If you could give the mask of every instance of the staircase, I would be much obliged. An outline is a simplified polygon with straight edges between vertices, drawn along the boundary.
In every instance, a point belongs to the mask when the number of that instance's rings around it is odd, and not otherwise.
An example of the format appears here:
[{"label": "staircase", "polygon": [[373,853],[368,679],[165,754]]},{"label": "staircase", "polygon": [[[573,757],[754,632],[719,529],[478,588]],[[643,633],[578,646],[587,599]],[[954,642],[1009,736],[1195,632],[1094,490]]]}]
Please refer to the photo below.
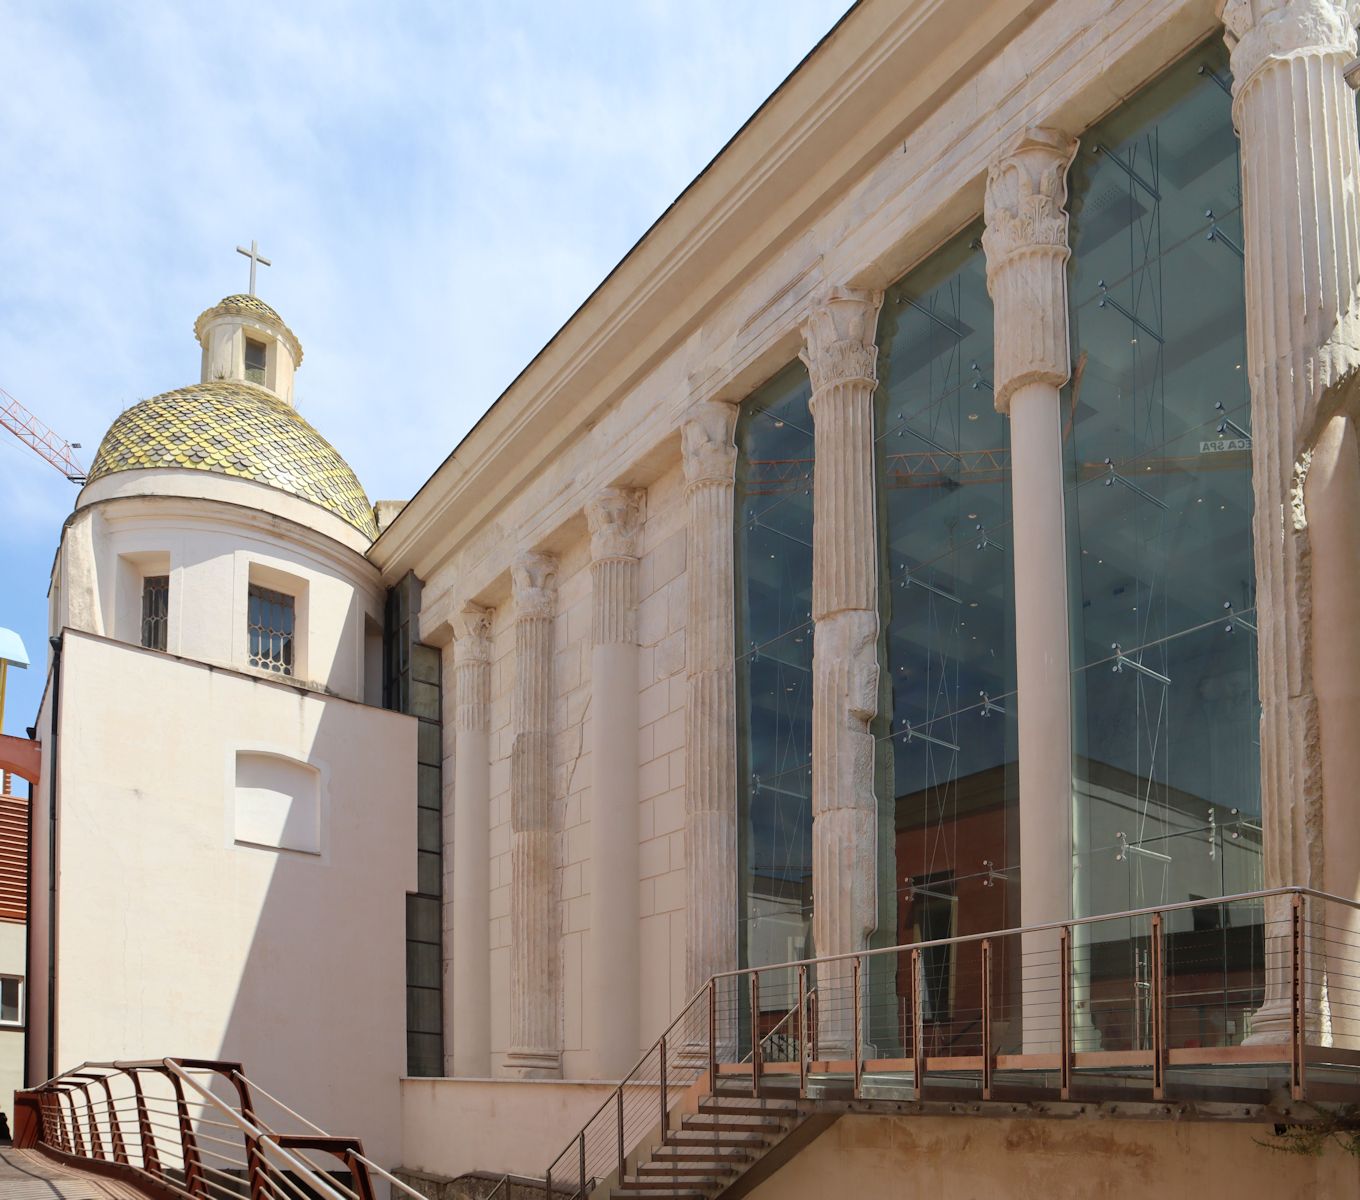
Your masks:
[{"label": "staircase", "polygon": [[811,1122],[823,1128],[826,1119],[816,1117],[810,1105],[791,1099],[753,1099],[748,1095],[707,1092],[706,1088],[694,1111],[681,1116],[678,1129],[669,1130],[647,1158],[613,1184],[609,1195],[619,1198],[706,1200],[719,1195],[739,1195],[738,1184],[745,1179],[748,1188],[758,1181],[747,1176],[758,1163],[761,1178],[787,1159],[795,1141],[800,1149],[808,1138],[792,1136]]}]

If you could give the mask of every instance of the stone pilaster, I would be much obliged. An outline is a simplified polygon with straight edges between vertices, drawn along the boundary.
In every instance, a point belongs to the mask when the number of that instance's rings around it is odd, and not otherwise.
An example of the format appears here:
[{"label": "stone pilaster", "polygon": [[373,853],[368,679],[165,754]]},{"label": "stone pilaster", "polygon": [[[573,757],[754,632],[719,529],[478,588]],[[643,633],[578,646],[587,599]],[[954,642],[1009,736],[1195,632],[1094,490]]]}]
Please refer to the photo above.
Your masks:
[{"label": "stone pilaster", "polygon": [[557,560],[546,553],[522,554],[511,567],[515,608],[515,684],[513,693],[510,814],[512,859],[510,1041],[505,1063],[506,1074],[522,1078],[560,1077],[562,1037],[558,904],[552,771],[553,650]]},{"label": "stone pilaster", "polygon": [[451,970],[446,970],[446,1030],[450,1031],[451,1060],[445,1070],[452,1076],[483,1077],[490,1075],[491,1011],[489,983],[490,961],[488,902],[490,887],[490,814],[489,731],[492,612],[470,603],[453,617],[454,640],[451,647],[454,720],[444,722],[444,739],[453,738],[452,773],[446,763],[445,778],[453,783],[452,820],[445,816],[445,896],[452,899],[451,929],[446,925],[446,957],[452,951]]},{"label": "stone pilaster", "polygon": [[592,620],[590,841],[591,845],[590,950],[584,982],[588,1077],[620,1079],[634,1064],[640,1051],[639,976],[638,677],[636,626],[638,551],[642,513],[642,492],[611,487],[598,494],[585,508],[591,539]]},{"label": "stone pilaster", "polygon": [[[1356,211],[1360,174],[1355,101],[1343,71],[1356,55],[1356,5],[1348,0],[1231,0],[1222,9],[1234,80],[1233,114],[1241,143],[1248,363],[1251,396],[1263,824],[1266,886],[1301,884],[1356,895],[1360,855],[1352,795],[1357,766],[1355,730],[1360,711],[1360,635],[1353,613],[1357,568],[1356,535],[1344,516],[1360,508],[1355,462],[1356,367],[1360,364],[1360,220]],[[1252,1026],[1255,1041],[1282,1038],[1288,1030],[1288,980],[1277,972],[1268,978],[1266,1003]],[[1268,960],[1283,960],[1287,910],[1268,904]],[[1316,632],[1326,631],[1324,655]]]},{"label": "stone pilaster", "polygon": [[[985,200],[987,280],[994,307],[994,381],[996,410],[1010,415],[1013,568],[1016,624],[1017,725],[1018,729],[1021,925],[1031,925],[1073,917],[1074,878],[1072,785],[1070,641],[1069,628],[1060,390],[1071,375],[1066,268],[1069,257],[1066,176],[1078,142],[1051,129],[1029,128],[989,171]],[[1025,941],[1026,964],[1042,963],[1038,978],[1025,978],[1025,993],[1041,1004],[1050,993],[1055,935],[1029,935]],[[1035,1029],[1026,1044],[1036,1049],[1051,1032]],[[1075,1002],[1084,1009],[1087,991],[1083,986]],[[1077,1026],[1090,1033],[1089,1020]]]},{"label": "stone pilaster", "polygon": [[686,671],[688,686],[686,713],[686,992],[693,993],[714,974],[737,966],[737,760],[735,735],[734,586],[734,548],[735,406],[716,401],[702,401],[690,410],[681,429],[688,516],[686,573],[687,583]]},{"label": "stone pilaster", "polygon": [[[811,378],[816,464],[813,542],[813,615],[814,620],[812,792],[813,940],[819,957],[864,950],[877,923],[877,803],[874,790],[874,738],[870,728],[878,703],[878,585],[873,396],[877,385],[875,327],[883,293],[835,288],[820,296],[803,324],[805,346],[801,355]],[[824,1057],[839,1058],[852,1054],[853,1014],[850,960],[822,966],[818,971],[820,1048]]]}]

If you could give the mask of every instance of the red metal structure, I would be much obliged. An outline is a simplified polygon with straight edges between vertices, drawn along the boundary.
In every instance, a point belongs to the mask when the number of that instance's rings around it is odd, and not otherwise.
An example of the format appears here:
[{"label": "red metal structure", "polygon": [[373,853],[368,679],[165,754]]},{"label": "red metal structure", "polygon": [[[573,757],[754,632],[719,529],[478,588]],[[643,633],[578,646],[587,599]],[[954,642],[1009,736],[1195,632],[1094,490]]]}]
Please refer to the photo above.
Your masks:
[{"label": "red metal structure", "polygon": [[0,388],[0,424],[71,481],[80,484],[86,480],[86,472],[73,453],[80,445],[67,442],[48,427],[11,395]]}]

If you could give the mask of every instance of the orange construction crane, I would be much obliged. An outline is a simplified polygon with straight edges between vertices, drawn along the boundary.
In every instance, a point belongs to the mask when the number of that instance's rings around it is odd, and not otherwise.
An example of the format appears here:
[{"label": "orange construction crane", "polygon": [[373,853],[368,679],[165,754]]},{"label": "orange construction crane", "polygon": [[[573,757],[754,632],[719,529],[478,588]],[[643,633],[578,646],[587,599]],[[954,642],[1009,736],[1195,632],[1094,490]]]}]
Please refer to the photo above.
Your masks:
[{"label": "orange construction crane", "polygon": [[72,452],[80,447],[80,443],[70,443],[56,434],[7,392],[0,388],[0,425],[9,430],[19,439],[74,483],[84,484],[87,472]]}]

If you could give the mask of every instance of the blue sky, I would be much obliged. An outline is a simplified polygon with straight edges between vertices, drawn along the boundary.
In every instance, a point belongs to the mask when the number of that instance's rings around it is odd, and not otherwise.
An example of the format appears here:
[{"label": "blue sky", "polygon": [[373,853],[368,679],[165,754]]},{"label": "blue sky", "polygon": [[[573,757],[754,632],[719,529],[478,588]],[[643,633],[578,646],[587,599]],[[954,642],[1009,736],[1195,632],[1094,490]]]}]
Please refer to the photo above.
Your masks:
[{"label": "blue sky", "polygon": [[[246,289],[248,265],[233,249],[255,237],[275,266],[260,269],[259,294],[283,313],[306,349],[295,392],[300,409],[348,458],[373,498],[408,498],[615,263],[840,16],[850,0],[563,0],[294,2],[258,12],[189,0],[0,0],[0,163],[0,385],[82,449],[88,467],[103,431],[127,404],[198,379],[192,320],[223,295]],[[47,581],[60,527],[77,490],[3,430],[0,434],[0,625],[19,629],[38,665],[11,675],[4,732],[19,733],[32,721],[42,686]]]}]

